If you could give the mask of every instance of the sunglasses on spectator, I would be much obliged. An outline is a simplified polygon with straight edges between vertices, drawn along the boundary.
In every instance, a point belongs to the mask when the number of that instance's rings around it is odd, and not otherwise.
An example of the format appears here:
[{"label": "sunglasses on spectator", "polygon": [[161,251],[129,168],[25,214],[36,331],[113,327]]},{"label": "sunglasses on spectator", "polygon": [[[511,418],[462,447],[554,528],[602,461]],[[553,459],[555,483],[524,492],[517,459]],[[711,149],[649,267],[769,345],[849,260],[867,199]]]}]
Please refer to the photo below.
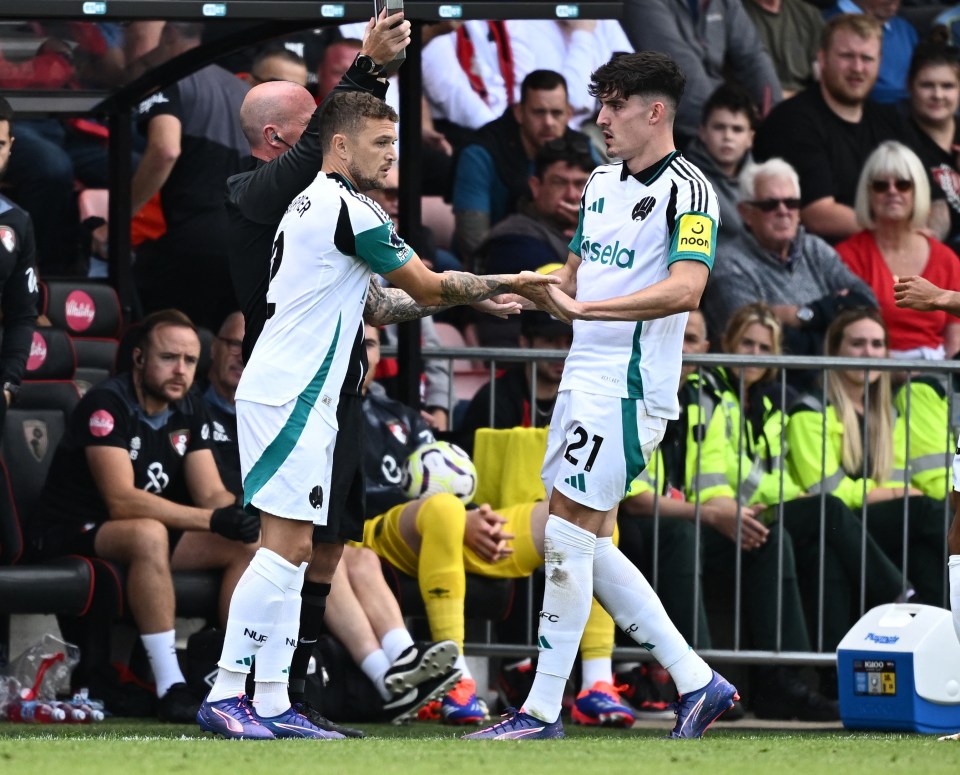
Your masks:
[{"label": "sunglasses on spectator", "polygon": [[876,179],[871,182],[872,191],[876,193],[884,193],[888,191],[891,185],[894,187],[897,192],[904,193],[910,191],[914,188],[914,184],[912,180],[904,179]]},{"label": "sunglasses on spectator", "polygon": [[770,199],[748,201],[747,204],[758,209],[763,212],[768,213],[775,211],[779,208],[781,204],[789,210],[796,210],[800,208],[802,201],[798,198],[768,198]]}]

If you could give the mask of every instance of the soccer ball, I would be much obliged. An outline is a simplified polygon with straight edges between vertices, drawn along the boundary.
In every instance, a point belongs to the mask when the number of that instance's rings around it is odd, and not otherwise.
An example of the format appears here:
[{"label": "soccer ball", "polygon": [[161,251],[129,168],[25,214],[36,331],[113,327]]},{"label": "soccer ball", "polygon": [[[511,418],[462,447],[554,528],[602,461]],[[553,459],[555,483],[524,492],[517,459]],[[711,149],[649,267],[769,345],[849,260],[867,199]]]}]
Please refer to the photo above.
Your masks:
[{"label": "soccer ball", "polygon": [[412,500],[443,492],[453,494],[465,503],[469,503],[475,494],[477,485],[477,475],[475,467],[468,454],[460,447],[445,441],[435,441],[421,446],[408,457],[403,466],[401,486]]}]

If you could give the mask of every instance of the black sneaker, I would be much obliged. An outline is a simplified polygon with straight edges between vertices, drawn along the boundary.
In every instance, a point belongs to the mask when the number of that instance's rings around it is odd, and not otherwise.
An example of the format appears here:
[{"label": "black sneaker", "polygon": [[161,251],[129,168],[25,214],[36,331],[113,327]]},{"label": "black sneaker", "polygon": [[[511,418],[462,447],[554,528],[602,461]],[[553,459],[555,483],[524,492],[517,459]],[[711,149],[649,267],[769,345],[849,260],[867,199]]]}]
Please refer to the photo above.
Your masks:
[{"label": "black sneaker", "polygon": [[[664,694],[675,699],[677,695],[673,682],[664,670],[662,681],[659,675],[655,676],[647,664],[642,663],[626,671],[617,672],[614,677],[614,684],[618,689],[622,698],[626,700],[634,710],[636,719],[653,720],[672,719],[674,715],[673,701],[664,698]],[[666,687],[668,683],[670,688],[665,688],[661,693],[661,686]]]},{"label": "black sneaker", "polygon": [[186,683],[181,682],[172,685],[158,702],[157,709],[157,715],[160,720],[175,723],[196,723],[197,715],[202,700],[191,691]]},{"label": "black sneaker", "polygon": [[384,676],[384,684],[393,697],[403,694],[408,694],[411,689],[424,682],[448,674],[460,653],[456,643],[450,640],[433,643],[409,646],[393,663]]},{"label": "black sneaker", "polygon": [[384,712],[390,722],[398,725],[416,718],[419,710],[433,700],[440,700],[459,680],[461,676],[461,670],[451,670],[441,676],[430,678],[412,687],[408,691],[384,704]]},{"label": "black sneaker", "polygon": [[346,737],[355,738],[362,738],[366,736],[362,730],[339,724],[328,719],[321,715],[318,710],[305,701],[301,702],[294,702],[292,707],[299,713],[304,716],[312,723],[321,729],[331,732],[336,732]]}]

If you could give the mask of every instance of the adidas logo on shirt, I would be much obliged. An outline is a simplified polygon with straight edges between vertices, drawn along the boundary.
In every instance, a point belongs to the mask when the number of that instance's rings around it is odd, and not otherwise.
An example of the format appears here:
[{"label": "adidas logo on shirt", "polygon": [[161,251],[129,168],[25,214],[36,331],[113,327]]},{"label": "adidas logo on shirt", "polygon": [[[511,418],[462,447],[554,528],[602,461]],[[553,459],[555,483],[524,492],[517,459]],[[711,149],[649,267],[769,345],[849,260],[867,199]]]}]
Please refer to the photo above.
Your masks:
[{"label": "adidas logo on shirt", "polygon": [[580,492],[586,492],[584,473],[580,473],[571,476],[564,479],[564,482]]},{"label": "adidas logo on shirt", "polygon": [[605,198],[601,197],[594,201],[587,209],[588,211],[597,213],[602,214],[604,206],[604,199]]}]

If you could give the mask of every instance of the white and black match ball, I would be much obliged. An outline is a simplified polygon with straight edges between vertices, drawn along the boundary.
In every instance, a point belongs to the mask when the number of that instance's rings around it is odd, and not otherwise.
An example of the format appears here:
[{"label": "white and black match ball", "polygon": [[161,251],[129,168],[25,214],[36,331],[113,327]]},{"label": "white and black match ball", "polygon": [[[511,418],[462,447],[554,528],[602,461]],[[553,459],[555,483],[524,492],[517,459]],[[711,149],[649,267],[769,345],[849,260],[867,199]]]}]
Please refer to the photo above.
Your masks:
[{"label": "white and black match ball", "polygon": [[445,441],[436,441],[421,446],[406,459],[402,473],[401,486],[411,499],[426,497],[437,493],[446,492],[454,495],[466,504],[471,501],[476,492],[477,484],[477,475],[475,467],[469,455],[460,447]]}]

